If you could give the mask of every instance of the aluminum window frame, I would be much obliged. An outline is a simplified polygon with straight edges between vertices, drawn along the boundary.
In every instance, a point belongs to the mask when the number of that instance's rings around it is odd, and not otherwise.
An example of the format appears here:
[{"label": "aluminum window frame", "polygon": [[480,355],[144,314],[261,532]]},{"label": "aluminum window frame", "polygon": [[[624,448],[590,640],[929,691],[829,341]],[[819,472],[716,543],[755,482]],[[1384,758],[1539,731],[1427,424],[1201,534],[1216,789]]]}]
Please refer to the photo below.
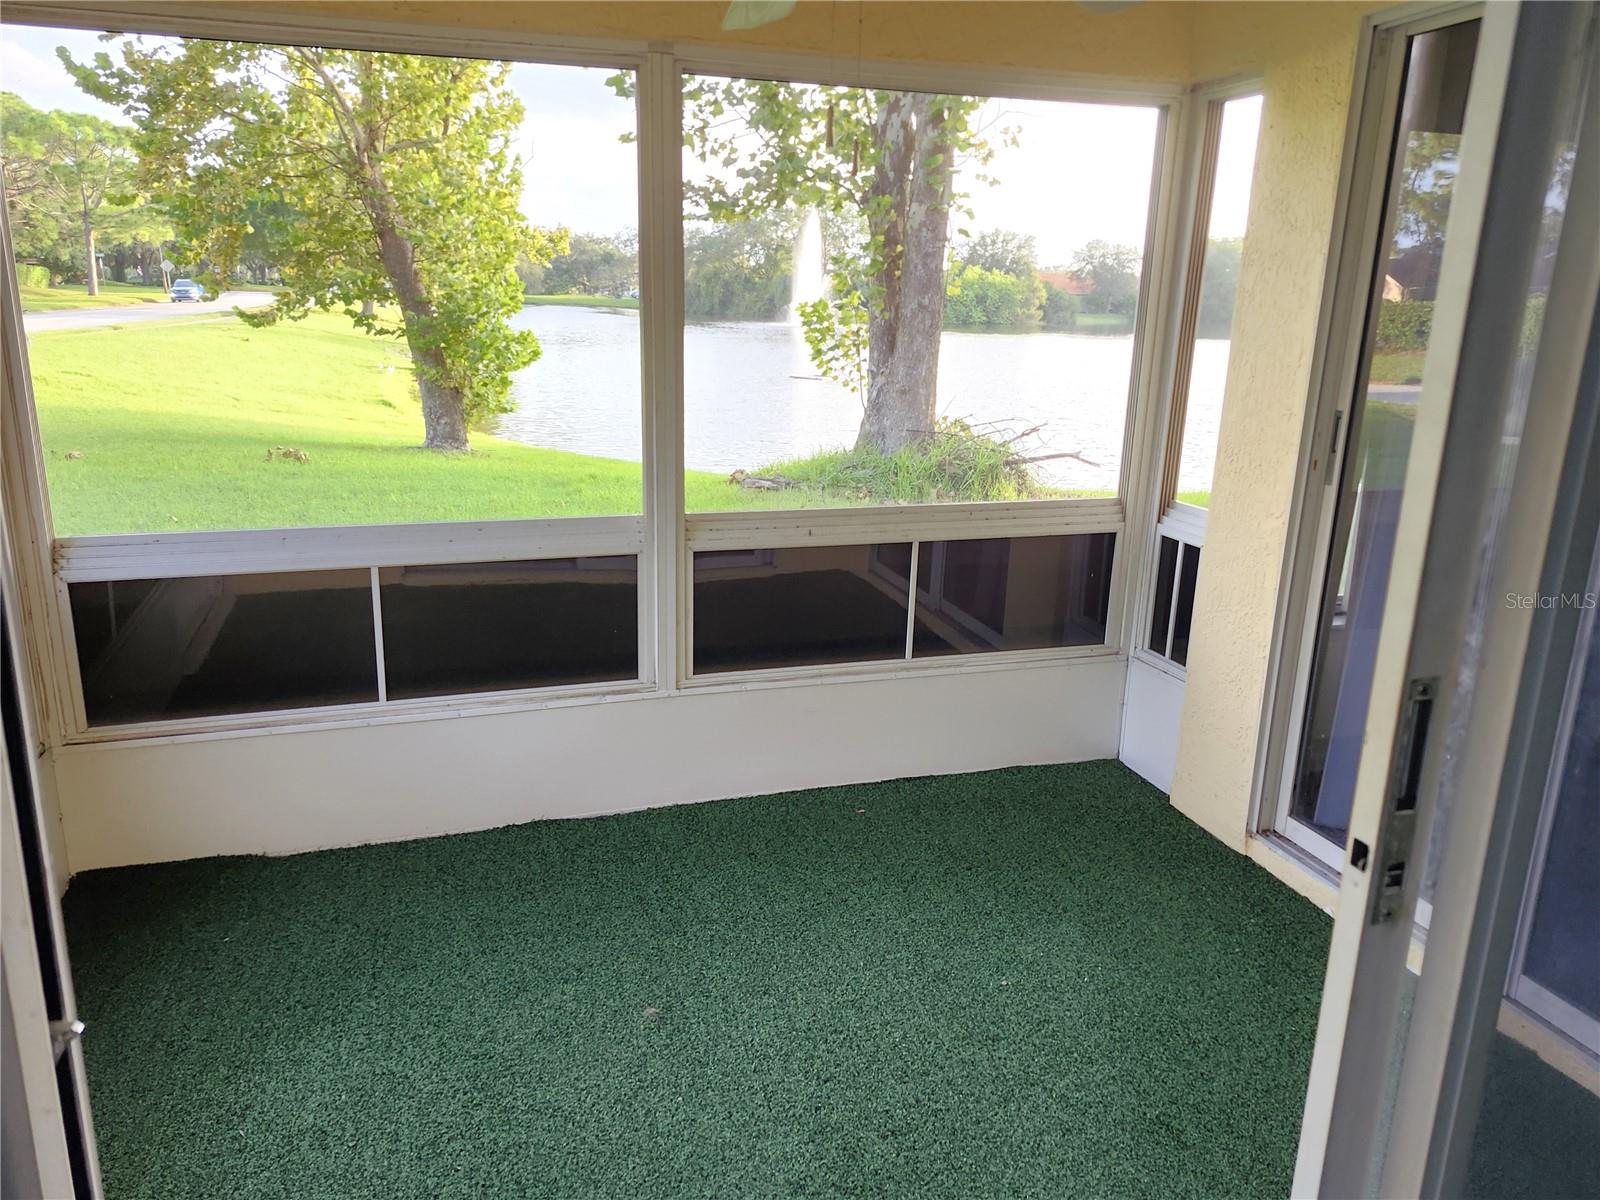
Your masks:
[{"label": "aluminum window frame", "polygon": [[[4,340],[7,500],[25,552],[19,556],[49,743],[61,745],[243,733],[673,695],[681,690],[796,685],[925,671],[959,674],[1128,655],[1138,538],[1126,518],[1128,498],[1147,489],[1149,439],[1159,423],[1152,411],[1168,353],[1166,303],[1179,184],[1180,129],[1190,104],[1190,90],[1179,84],[1050,72],[861,60],[625,39],[550,36],[414,22],[242,10],[230,5],[19,0],[5,7],[3,23],[474,57],[547,65],[622,68],[636,72],[640,259],[642,511],[640,515],[108,535],[54,539],[17,286],[9,271],[0,286],[8,330]],[[1117,498],[685,514],[683,470],[682,77],[691,73],[1154,108],[1157,124]],[[613,683],[89,727],[85,715],[67,592],[68,582],[286,570],[618,554],[639,555],[640,680],[623,686]],[[985,653],[901,662],[849,664],[690,677],[693,550],[872,541],[1015,537],[1089,532],[1116,533],[1105,643],[1099,646]],[[2,256],[13,258],[7,229]]]},{"label": "aluminum window frame", "polygon": [[1363,362],[1374,271],[1382,248],[1393,145],[1402,96],[1408,38],[1483,17],[1486,7],[1480,0],[1374,12],[1365,18],[1357,54],[1323,294],[1288,525],[1289,531],[1279,584],[1246,834],[1276,843],[1327,882],[1339,879],[1345,852],[1290,815],[1319,629],[1319,615],[1340,496],[1338,467],[1347,452],[1351,408]]}]

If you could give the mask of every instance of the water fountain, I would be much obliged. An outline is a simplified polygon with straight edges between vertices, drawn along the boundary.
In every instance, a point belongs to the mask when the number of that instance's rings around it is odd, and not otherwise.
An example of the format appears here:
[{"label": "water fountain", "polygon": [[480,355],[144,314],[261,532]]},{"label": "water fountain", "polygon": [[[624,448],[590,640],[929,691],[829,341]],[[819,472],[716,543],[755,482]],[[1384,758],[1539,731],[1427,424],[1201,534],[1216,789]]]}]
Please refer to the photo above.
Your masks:
[{"label": "water fountain", "polygon": [[791,277],[791,297],[786,318],[792,323],[799,322],[799,306],[826,296],[827,287],[823,259],[822,231],[818,209],[811,208],[806,210],[795,241]]}]

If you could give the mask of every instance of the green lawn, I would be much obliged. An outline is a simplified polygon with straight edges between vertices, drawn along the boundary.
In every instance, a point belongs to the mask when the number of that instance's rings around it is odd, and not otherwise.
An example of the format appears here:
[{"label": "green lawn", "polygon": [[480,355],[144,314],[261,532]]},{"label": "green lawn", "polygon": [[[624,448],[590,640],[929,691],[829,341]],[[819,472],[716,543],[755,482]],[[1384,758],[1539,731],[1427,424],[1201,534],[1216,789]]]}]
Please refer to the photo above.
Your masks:
[{"label": "green lawn", "polygon": [[[534,447],[475,432],[470,456],[421,450],[422,422],[408,358],[400,345],[355,332],[344,317],[329,314],[263,329],[212,316],[33,334],[30,355],[57,535],[634,514],[643,511],[640,463]],[[959,498],[960,481],[930,484],[914,472],[880,495],[853,477],[800,470],[804,464],[785,464],[804,485],[771,491],[743,488],[717,473],[686,471],[686,505],[689,512],[819,507]],[[301,453],[268,457],[275,447]]]},{"label": "green lawn", "polygon": [[1379,352],[1374,354],[1369,377],[1371,383],[1402,384],[1421,383],[1426,350],[1399,352]]},{"label": "green lawn", "polygon": [[168,303],[166,294],[162,287],[102,281],[98,297],[88,295],[84,284],[45,288],[25,285],[19,287],[22,308],[24,312],[45,312],[151,303]]},{"label": "green lawn", "polygon": [[639,300],[635,297],[617,297],[574,294],[546,294],[544,295],[524,295],[524,305],[531,305],[622,308],[635,309],[639,308]]},{"label": "green lawn", "polygon": [[[422,423],[407,359],[399,346],[352,331],[346,319],[330,315],[258,330],[231,319],[148,323],[36,334],[30,340],[30,353],[57,535],[640,513],[643,506],[640,464],[531,447],[476,433],[472,455],[437,454],[420,449]],[[692,471],[685,480],[691,507],[701,510],[793,506],[794,494],[752,492],[731,485],[720,475]],[[267,458],[273,446],[304,451],[308,462]]]}]

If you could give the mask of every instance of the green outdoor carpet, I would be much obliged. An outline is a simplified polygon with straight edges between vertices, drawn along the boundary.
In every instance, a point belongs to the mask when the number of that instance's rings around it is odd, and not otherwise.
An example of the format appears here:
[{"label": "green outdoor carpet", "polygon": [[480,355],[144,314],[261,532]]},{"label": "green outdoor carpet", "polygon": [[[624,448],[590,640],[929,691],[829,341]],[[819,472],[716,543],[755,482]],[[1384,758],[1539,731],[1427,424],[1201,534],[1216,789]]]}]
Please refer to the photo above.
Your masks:
[{"label": "green outdoor carpet", "polygon": [[1113,762],[844,787],[277,859],[235,858],[87,873],[74,880],[66,901],[104,1172],[112,1200],[215,1197],[1192,1197],[1283,1196],[1289,1186],[1330,926],[1322,913],[1168,808],[1162,795]]}]

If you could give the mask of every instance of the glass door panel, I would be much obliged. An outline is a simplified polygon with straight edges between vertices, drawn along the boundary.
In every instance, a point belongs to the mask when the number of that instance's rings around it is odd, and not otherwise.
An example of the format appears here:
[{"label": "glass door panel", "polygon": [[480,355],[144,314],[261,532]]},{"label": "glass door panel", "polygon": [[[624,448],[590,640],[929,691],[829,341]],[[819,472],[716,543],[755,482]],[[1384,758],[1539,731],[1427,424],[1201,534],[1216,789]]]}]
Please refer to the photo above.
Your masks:
[{"label": "glass door panel", "polygon": [[1381,270],[1375,268],[1359,385],[1349,411],[1345,454],[1310,683],[1307,718],[1290,805],[1290,819],[1324,839],[1334,854],[1345,842],[1402,493],[1427,350],[1480,22],[1468,21],[1408,38],[1399,125],[1392,152]]}]

